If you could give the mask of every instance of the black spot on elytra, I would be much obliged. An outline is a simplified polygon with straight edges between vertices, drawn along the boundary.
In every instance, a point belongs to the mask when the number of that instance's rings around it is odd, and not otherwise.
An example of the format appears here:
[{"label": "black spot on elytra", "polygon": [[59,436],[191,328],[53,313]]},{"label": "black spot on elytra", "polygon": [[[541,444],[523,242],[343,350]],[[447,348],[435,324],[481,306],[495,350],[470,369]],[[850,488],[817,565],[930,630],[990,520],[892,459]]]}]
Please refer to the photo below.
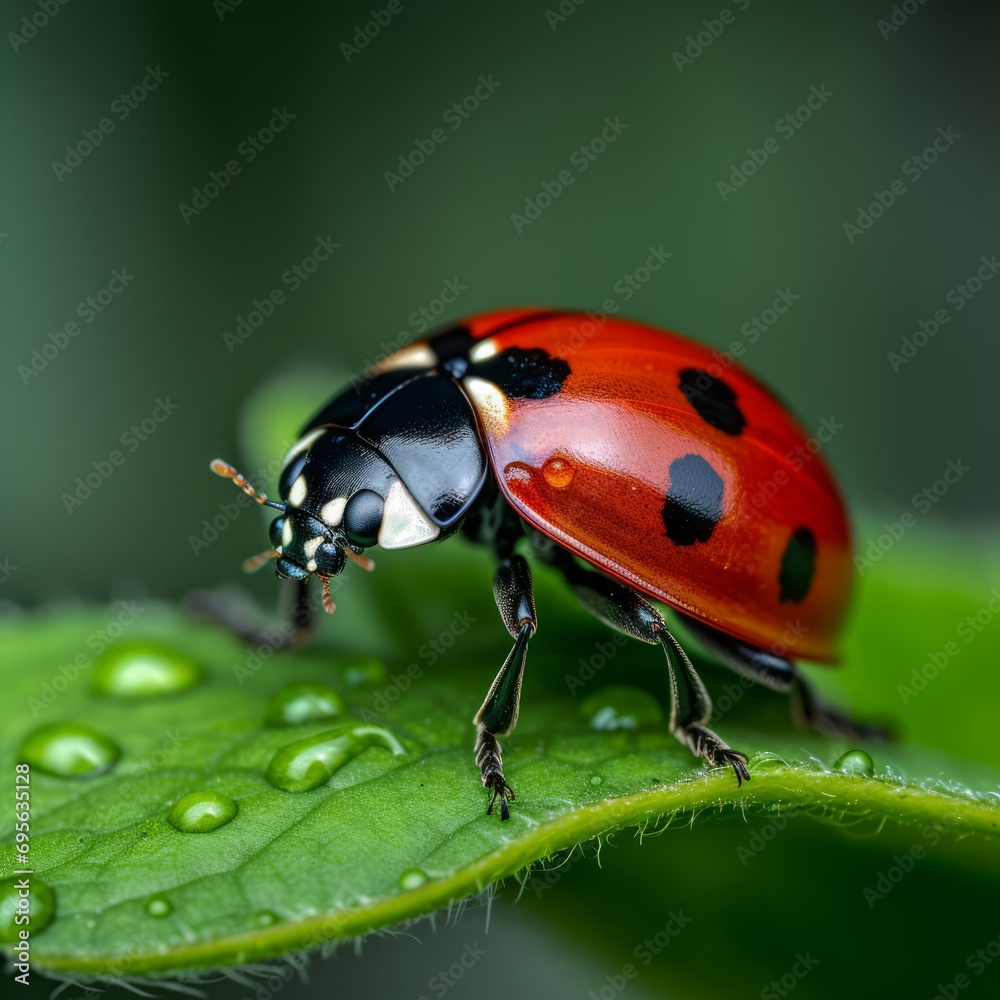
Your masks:
[{"label": "black spot on elytra", "polygon": [[780,602],[800,602],[807,594],[811,586],[815,569],[816,541],[813,532],[807,527],[801,526],[794,531],[789,539],[782,557],[779,575]]},{"label": "black spot on elytra", "polygon": [[696,454],[688,454],[671,462],[669,469],[670,483],[662,510],[662,516],[668,538],[676,544],[685,546],[708,541],[722,515],[723,480],[706,459]]},{"label": "black spot on elytra", "polygon": [[567,361],[551,357],[545,350],[538,348],[527,349],[512,347],[471,366],[470,374],[494,383],[510,398],[539,400],[551,397],[560,391],[571,370]]},{"label": "black spot on elytra", "polygon": [[747,422],[736,403],[736,393],[724,382],[701,369],[685,369],[680,372],[680,389],[696,411],[707,423],[729,435],[740,436]]}]

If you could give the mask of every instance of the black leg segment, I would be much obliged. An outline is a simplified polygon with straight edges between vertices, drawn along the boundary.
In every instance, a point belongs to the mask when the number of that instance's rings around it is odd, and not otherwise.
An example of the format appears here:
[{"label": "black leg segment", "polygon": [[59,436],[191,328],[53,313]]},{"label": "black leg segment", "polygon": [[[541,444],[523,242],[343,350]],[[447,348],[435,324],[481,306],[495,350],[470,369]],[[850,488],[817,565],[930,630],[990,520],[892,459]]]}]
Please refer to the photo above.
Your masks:
[{"label": "black leg segment", "polygon": [[475,753],[477,766],[481,769],[483,786],[493,793],[487,810],[490,814],[499,798],[501,819],[509,819],[509,802],[514,800],[515,794],[505,780],[498,736],[504,736],[512,730],[517,721],[522,680],[529,641],[537,626],[530,572],[526,561],[519,555],[510,555],[501,560],[494,577],[494,596],[503,621],[515,642],[474,719],[477,730]]},{"label": "black leg segment", "polygon": [[667,659],[671,698],[670,728],[672,733],[697,756],[703,757],[712,765],[731,765],[739,784],[750,779],[745,755],[733,749],[705,725],[712,713],[712,703],[705,687],[684,650],[669,631],[661,614],[642,596],[625,585],[580,565],[570,555],[555,547],[543,545],[538,553],[560,569],[584,605],[597,617],[611,627],[641,641],[662,646]]}]

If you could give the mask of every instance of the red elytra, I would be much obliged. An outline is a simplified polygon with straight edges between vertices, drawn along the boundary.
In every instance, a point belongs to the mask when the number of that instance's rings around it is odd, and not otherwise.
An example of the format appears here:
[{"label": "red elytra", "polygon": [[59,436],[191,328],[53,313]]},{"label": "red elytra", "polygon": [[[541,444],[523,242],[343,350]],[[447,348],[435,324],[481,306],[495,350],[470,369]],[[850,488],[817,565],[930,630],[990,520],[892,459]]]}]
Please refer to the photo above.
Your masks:
[{"label": "red elytra", "polygon": [[[773,394],[736,362],[724,367],[708,348],[685,337],[632,321],[582,313],[541,315],[538,310],[508,310],[479,314],[462,322],[476,340],[491,340],[499,353],[510,348],[539,349],[569,362],[570,372],[560,392],[545,399],[507,398],[503,407],[475,400],[495,477],[507,499],[526,522],[599,569],[646,594],[741,640],[800,658],[828,662],[836,659],[835,639],[849,600],[851,587],[850,532],[840,493],[817,447]],[[706,524],[718,515],[708,537],[678,544],[667,536],[662,508],[671,488],[671,465],[689,456],[700,456],[721,480],[720,510],[706,511]],[[781,591],[780,575],[791,537],[804,528],[814,539],[814,560],[806,591],[798,601]],[[700,394],[711,410],[713,383],[721,381],[734,397],[719,400],[723,417],[734,409],[745,423],[736,433],[711,425],[692,403]],[[681,388],[684,371],[707,375],[688,375],[688,394]]]}]

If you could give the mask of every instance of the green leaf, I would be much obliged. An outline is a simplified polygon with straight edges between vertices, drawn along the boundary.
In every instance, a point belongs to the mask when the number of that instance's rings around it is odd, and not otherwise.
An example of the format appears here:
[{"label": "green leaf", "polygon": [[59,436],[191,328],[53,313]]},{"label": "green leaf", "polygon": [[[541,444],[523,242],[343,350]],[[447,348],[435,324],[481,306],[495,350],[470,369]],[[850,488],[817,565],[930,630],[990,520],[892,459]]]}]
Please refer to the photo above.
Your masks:
[{"label": "green leaf", "polygon": [[[729,769],[709,771],[666,733],[657,703],[637,689],[665,690],[657,651],[637,644],[617,648],[545,573],[537,581],[543,628],[533,643],[519,728],[504,746],[508,775],[518,795],[509,823],[488,815],[471,752],[473,715],[505,651],[505,636],[489,602],[487,557],[459,546],[428,553],[406,553],[408,569],[382,564],[371,578],[355,573],[337,597],[340,608],[322,635],[329,646],[278,656],[242,646],[214,627],[192,623],[167,607],[138,605],[14,619],[0,629],[2,773],[11,775],[24,747],[32,761],[30,865],[55,897],[55,916],[30,939],[33,962],[38,969],[100,976],[169,974],[252,962],[356,935],[432,911],[567,848],[616,828],[639,825],[647,829],[731,810],[792,809],[826,819],[940,827],[951,835],[995,841],[1000,834],[999,773],[990,737],[941,727],[951,697],[946,666],[903,711],[895,686],[920,667],[930,629],[918,627],[923,605],[954,611],[952,630],[989,601],[988,576],[959,585],[940,566],[917,587],[903,559],[868,576],[848,648],[849,670],[825,680],[840,693],[856,684],[857,703],[896,707],[928,743],[943,732],[953,747],[985,761],[977,764],[917,745],[870,746],[876,777],[854,776],[832,770],[846,745],[790,731],[784,698],[748,690],[717,725],[728,741],[752,755],[752,781],[739,790]],[[985,626],[954,660],[968,676],[994,668],[998,640]],[[17,870],[10,794],[3,802],[0,880]],[[87,754],[87,731],[58,746],[57,724],[72,722],[108,739],[120,753]],[[916,599],[904,661],[884,633]],[[565,681],[589,664],[595,676],[572,696]],[[386,665],[345,655],[374,646],[386,653]],[[410,639],[376,639],[384,623],[402,617],[393,628]],[[718,696],[733,675],[708,671],[709,685]],[[302,766],[282,786],[291,756]]]}]

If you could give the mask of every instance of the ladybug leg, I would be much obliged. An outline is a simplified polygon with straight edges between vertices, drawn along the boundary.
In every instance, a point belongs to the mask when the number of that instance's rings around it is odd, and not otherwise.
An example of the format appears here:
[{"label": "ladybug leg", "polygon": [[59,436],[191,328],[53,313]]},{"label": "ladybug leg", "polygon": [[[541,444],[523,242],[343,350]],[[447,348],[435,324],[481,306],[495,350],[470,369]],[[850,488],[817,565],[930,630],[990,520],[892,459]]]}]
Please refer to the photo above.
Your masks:
[{"label": "ladybug leg", "polygon": [[793,715],[798,725],[810,727],[827,736],[851,741],[868,739],[887,740],[893,737],[892,727],[857,720],[818,697],[812,687],[800,674],[796,674],[792,694]]},{"label": "ladybug leg", "polygon": [[889,738],[891,731],[888,727],[858,721],[818,697],[809,683],[797,670],[795,663],[765,649],[748,644],[695,620],[684,616],[685,627],[715,658],[734,671],[775,690],[791,693],[794,718],[799,725],[813,728],[828,736],[846,739]]},{"label": "ladybug leg", "polygon": [[669,631],[661,614],[642,596],[627,586],[581,566],[568,554],[543,542],[536,548],[540,556],[558,567],[588,610],[610,627],[641,641],[662,646],[667,659],[671,698],[670,728],[672,733],[694,753],[714,765],[731,765],[739,785],[750,779],[746,755],[729,747],[720,737],[705,725],[712,713],[712,702],[704,685],[684,650]]},{"label": "ladybug leg", "polygon": [[516,797],[505,779],[498,736],[505,736],[514,728],[518,716],[521,686],[528,644],[537,627],[530,572],[526,561],[519,555],[509,555],[501,560],[494,577],[494,596],[503,621],[515,642],[474,719],[477,730],[475,757],[482,774],[482,784],[493,793],[486,813],[491,814],[499,798],[501,820],[510,819],[509,804]]},{"label": "ladybug leg", "polygon": [[283,589],[283,602],[285,606],[286,627],[276,630],[260,611],[230,594],[210,591],[200,591],[189,595],[185,601],[186,610],[198,617],[216,622],[245,642],[274,649],[294,648],[306,644],[313,634],[316,615],[315,601],[309,590],[309,578],[292,582],[292,586]]}]

